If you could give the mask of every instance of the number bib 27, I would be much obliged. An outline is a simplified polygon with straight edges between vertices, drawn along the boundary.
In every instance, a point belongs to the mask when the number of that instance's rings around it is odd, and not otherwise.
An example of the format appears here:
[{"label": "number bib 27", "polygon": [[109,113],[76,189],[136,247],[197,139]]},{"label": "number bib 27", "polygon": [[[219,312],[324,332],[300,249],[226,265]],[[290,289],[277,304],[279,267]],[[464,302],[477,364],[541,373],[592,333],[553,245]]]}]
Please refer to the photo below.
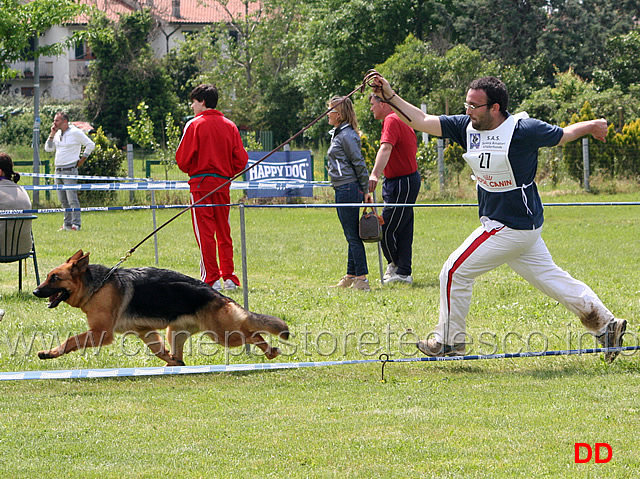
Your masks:
[{"label": "number bib 27", "polygon": [[467,152],[462,156],[473,170],[478,185],[489,192],[501,192],[510,191],[518,188],[508,157],[508,151],[517,119],[513,116],[509,116],[499,127],[493,130],[481,131],[473,129],[470,122],[467,128],[468,141]]}]

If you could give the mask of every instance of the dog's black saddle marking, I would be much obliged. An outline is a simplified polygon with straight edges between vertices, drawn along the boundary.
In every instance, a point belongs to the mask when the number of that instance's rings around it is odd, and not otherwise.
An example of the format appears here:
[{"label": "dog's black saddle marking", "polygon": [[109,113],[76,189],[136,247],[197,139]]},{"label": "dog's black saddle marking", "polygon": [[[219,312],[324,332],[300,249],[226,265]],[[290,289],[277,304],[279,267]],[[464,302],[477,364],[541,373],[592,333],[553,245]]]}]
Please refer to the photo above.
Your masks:
[{"label": "dog's black saddle marking", "polygon": [[[123,293],[128,290],[132,289],[132,295],[126,310],[127,314],[142,317],[165,318],[170,321],[182,315],[192,315],[213,301],[220,301],[222,306],[224,301],[223,296],[214,291],[212,287],[201,281],[174,271],[149,267],[141,268],[120,269],[108,282],[123,283],[121,289]],[[124,285],[129,282],[130,288]]]}]

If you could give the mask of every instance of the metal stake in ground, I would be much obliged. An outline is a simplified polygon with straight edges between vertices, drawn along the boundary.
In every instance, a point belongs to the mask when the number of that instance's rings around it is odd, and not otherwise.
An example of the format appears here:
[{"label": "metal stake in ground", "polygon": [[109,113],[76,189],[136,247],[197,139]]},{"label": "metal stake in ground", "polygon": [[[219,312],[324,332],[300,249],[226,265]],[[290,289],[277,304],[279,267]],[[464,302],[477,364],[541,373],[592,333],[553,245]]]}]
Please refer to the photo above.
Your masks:
[{"label": "metal stake in ground", "polygon": [[505,359],[527,357],[545,357],[550,356],[573,355],[613,352],[618,351],[633,351],[640,350],[640,346],[626,346],[622,347],[600,348],[569,350],[561,350],[533,352],[505,353],[481,355],[455,356],[406,358],[390,359],[388,355],[383,353],[379,357],[382,368],[382,382],[384,382],[384,368],[387,363],[413,362],[450,361],[478,360],[499,359]]}]

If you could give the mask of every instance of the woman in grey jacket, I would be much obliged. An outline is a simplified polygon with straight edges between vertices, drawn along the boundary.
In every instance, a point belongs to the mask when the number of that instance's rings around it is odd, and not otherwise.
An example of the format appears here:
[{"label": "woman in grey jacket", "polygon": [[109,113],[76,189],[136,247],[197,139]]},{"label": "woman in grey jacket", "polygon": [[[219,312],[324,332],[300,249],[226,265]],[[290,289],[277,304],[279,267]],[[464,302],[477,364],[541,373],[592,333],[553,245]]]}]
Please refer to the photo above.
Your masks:
[{"label": "woman in grey jacket", "polygon": [[[328,116],[328,123],[333,126],[331,144],[328,151],[328,172],[330,180],[335,191],[335,203],[352,203],[371,202],[371,197],[368,191],[368,179],[369,175],[361,149],[361,144],[355,112],[352,103],[349,98],[334,96],[329,102],[330,112]],[[347,271],[335,287],[348,288],[369,291],[370,287],[367,279],[368,269],[364,245],[359,236],[359,207],[337,207],[337,213],[340,221],[348,244],[348,252]]]}]

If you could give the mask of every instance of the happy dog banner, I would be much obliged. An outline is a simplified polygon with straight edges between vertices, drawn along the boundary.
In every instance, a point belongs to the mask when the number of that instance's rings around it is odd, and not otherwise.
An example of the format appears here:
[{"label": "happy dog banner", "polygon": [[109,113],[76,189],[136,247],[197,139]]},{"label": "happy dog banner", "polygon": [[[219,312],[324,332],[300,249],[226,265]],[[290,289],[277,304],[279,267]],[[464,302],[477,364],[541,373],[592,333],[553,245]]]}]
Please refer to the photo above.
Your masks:
[{"label": "happy dog banner", "polygon": [[[292,181],[309,182],[313,181],[313,161],[311,151],[285,151],[274,153],[267,159],[245,173],[245,181],[267,181],[271,182],[284,181]],[[313,188],[310,184],[308,187],[298,188],[266,189],[248,189],[247,198],[272,197],[296,197],[300,196],[311,197],[313,193]],[[247,166],[251,166],[265,156],[266,152],[248,152],[249,158]]]}]

